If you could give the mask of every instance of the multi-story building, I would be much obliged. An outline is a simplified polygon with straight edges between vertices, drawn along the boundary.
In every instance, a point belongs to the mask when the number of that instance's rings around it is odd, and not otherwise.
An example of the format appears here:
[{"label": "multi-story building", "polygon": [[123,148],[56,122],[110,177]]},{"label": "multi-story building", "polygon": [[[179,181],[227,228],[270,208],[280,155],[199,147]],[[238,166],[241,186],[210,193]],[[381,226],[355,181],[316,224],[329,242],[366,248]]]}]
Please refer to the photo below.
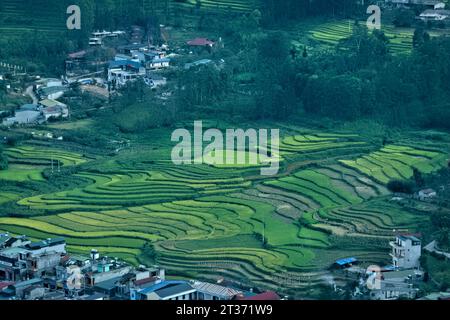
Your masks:
[{"label": "multi-story building", "polygon": [[27,278],[40,277],[46,272],[52,270],[60,264],[61,257],[66,254],[66,244],[64,239],[60,238],[48,239],[43,241],[32,243],[25,241],[25,245],[7,248],[0,251],[0,279],[3,279],[13,281],[19,281]]},{"label": "multi-story building", "polygon": [[390,246],[392,247],[392,251],[390,255],[392,257],[393,265],[396,269],[406,269],[419,268],[420,264],[419,260],[421,256],[421,241],[417,238],[413,236],[409,235],[398,235],[395,240],[390,242]]}]

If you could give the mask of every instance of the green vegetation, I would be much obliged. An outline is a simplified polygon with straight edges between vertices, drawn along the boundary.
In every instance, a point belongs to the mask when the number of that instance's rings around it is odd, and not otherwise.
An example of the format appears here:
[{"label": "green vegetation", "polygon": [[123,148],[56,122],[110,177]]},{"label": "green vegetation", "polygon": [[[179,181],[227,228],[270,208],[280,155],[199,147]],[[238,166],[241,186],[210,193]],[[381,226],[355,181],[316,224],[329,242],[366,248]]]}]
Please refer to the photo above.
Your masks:
[{"label": "green vegetation", "polygon": [[[427,174],[444,165],[441,152],[431,146],[421,149],[398,144],[387,146],[361,157],[380,170],[367,171],[359,160],[342,160],[339,151],[342,147],[362,153],[371,142],[358,134],[321,132],[304,134],[298,132],[282,139],[282,145],[289,157],[287,163],[296,164],[296,157],[325,151],[332,155],[326,163],[318,161],[314,166],[280,173],[280,177],[253,181],[258,168],[215,167],[206,164],[178,167],[167,161],[163,161],[167,154],[166,149],[152,150],[141,149],[135,155],[131,149],[112,160],[85,158],[70,152],[53,150],[54,159],[65,165],[78,167],[68,179],[79,178],[86,182],[85,186],[48,193],[39,192],[29,197],[21,197],[15,193],[3,193],[1,203],[15,202],[18,207],[41,213],[27,218],[9,217],[0,218],[0,229],[19,234],[27,234],[37,239],[63,235],[74,252],[86,253],[94,246],[108,254],[136,264],[151,261],[164,265],[170,272],[198,274],[206,278],[220,274],[236,279],[246,279],[248,284],[277,288],[276,273],[293,273],[300,277],[309,276],[319,282],[318,276],[336,258],[349,255],[356,255],[368,263],[381,255],[382,250],[371,246],[372,241],[386,241],[392,234],[393,229],[416,230],[427,222],[426,216],[405,209],[379,196],[389,194],[379,176],[412,177],[414,167]],[[48,164],[48,152],[38,153],[36,148],[20,146],[6,150],[12,161],[27,163],[31,165]],[[354,246],[347,247],[338,243],[351,238]],[[316,254],[322,250],[329,250],[329,259]],[[303,284],[295,284],[297,290],[307,289]],[[364,248],[374,253],[369,256]]]},{"label": "green vegetation", "polygon": [[[135,264],[161,264],[171,274],[215,280],[221,275],[246,285],[291,292],[299,296],[317,290],[329,274],[327,269],[335,259],[354,256],[365,264],[386,262],[389,239],[395,230],[417,231],[438,238],[443,246],[448,246],[448,211],[443,204],[421,203],[413,199],[392,200],[392,192],[414,192],[425,186],[447,166],[450,149],[449,108],[450,41],[441,35],[446,33],[404,21],[407,17],[398,15],[379,31],[370,31],[360,22],[366,19],[365,9],[352,0],[333,1],[273,0],[130,1],[80,0],[85,24],[82,31],[70,33],[65,29],[65,11],[68,1],[28,1],[5,0],[0,3],[0,61],[23,64],[30,75],[61,76],[66,53],[86,48],[86,40],[92,30],[128,30],[134,24],[144,28],[143,42],[152,40],[155,45],[167,42],[174,51],[173,68],[161,72],[167,79],[166,87],[152,90],[139,80],[122,88],[107,101],[100,101],[74,87],[66,97],[74,112],[73,119],[44,127],[0,129],[5,145],[0,152],[0,230],[41,239],[62,235],[73,252],[86,253],[93,248]],[[175,128],[192,129],[192,121],[199,119],[209,128],[280,128],[280,172],[272,177],[260,176],[260,168],[268,159],[259,158],[255,165],[213,164],[213,154],[206,155],[204,164],[176,166],[171,161],[171,134]],[[0,103],[9,111],[25,99],[0,83]],[[190,53],[185,41],[202,36],[218,42],[213,49]],[[212,64],[185,70],[184,63],[204,58],[214,60]],[[49,132],[64,139],[47,140],[33,133]],[[303,281],[281,283],[279,275],[297,277]],[[25,87],[34,81],[25,76],[16,86]],[[446,177],[432,185],[437,189],[449,183]],[[248,160],[254,155],[248,151],[234,152]],[[441,270],[431,260],[430,269],[439,274]],[[333,21],[323,21],[327,15],[333,15]]]}]

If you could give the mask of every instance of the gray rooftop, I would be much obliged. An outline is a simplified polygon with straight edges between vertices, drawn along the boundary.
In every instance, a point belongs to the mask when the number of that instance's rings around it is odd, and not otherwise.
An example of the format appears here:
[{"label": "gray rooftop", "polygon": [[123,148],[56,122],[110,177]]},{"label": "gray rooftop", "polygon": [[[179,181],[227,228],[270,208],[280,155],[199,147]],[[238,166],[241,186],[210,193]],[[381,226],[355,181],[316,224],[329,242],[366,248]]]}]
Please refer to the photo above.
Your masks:
[{"label": "gray rooftop", "polygon": [[170,286],[168,286],[159,290],[154,291],[159,297],[164,298],[190,291],[196,290],[193,287],[188,284],[184,283],[180,284],[178,284]]}]

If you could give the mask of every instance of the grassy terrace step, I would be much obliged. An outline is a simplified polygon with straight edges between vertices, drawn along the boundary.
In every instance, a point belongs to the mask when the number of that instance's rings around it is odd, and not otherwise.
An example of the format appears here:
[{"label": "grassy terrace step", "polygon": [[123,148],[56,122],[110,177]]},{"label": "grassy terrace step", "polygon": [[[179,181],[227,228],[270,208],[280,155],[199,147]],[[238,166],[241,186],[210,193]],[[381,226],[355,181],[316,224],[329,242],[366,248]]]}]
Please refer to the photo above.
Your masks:
[{"label": "grassy terrace step", "polygon": [[379,151],[355,160],[340,160],[343,165],[360,172],[367,176],[372,178],[381,183],[386,184],[392,179],[407,179],[411,178],[413,172],[412,168],[415,168],[424,173],[430,173],[439,169],[446,165],[447,155],[436,151],[429,151],[403,146],[390,145],[383,148]]},{"label": "grassy terrace step", "polygon": [[59,166],[73,166],[82,164],[93,159],[71,152],[63,151],[52,148],[28,146],[20,146],[22,147],[7,148],[4,152],[8,158],[9,166],[7,170],[0,171],[0,179],[11,181],[17,181],[21,182],[26,181],[45,181],[41,173],[46,169],[50,169],[53,163],[53,167],[56,171]]},{"label": "grassy terrace step", "polygon": [[[440,151],[438,144],[407,147],[407,140],[375,150],[376,145],[364,142],[364,138],[354,134],[312,133],[293,128],[286,132],[303,132],[283,138],[283,146],[289,154],[283,175],[261,179],[253,179],[259,169],[237,168],[216,168],[208,165],[176,166],[165,160],[166,149],[150,151],[130,151],[111,159],[83,165],[75,177],[89,184],[80,187],[47,194],[35,194],[22,200],[14,190],[0,198],[0,202],[12,200],[30,208],[47,210],[50,215],[22,218],[0,218],[0,229],[16,234],[29,234],[34,240],[58,236],[66,237],[70,250],[83,253],[93,248],[136,264],[147,260],[142,247],[148,242],[153,243],[159,254],[159,262],[169,271],[185,276],[213,278],[219,275],[238,281],[246,278],[255,286],[277,289],[294,287],[306,292],[325,281],[327,267],[336,259],[352,255],[374,264],[389,258],[382,245],[392,234],[393,229],[414,229],[427,219],[427,215],[409,211],[380,197],[389,193],[372,171],[388,180],[392,177],[410,178],[415,167],[426,173],[440,168],[445,162],[446,154]],[[10,150],[10,157],[17,165],[46,166],[49,154],[36,152],[53,148],[33,145],[34,150],[18,148]],[[54,155],[67,165],[78,165],[80,160],[89,162],[90,158],[55,150]],[[277,276],[290,273],[312,277],[295,284],[284,282]],[[146,152],[145,162],[141,153]]]},{"label": "grassy terrace step", "polygon": [[107,205],[111,208],[116,208],[122,206],[131,206],[167,202],[172,200],[194,198],[203,193],[208,194],[235,192],[251,184],[240,178],[224,178],[211,179],[206,175],[196,178],[189,178],[169,177],[157,172],[147,171],[136,171],[132,172],[120,172],[112,174],[82,173],[76,175],[92,181],[87,187],[61,192],[22,199],[18,204],[38,209],[57,212],[65,211],[70,206],[76,210],[88,210],[93,209],[97,206]]},{"label": "grassy terrace step", "polygon": [[139,232],[119,231],[95,231],[77,232],[64,228],[45,222],[32,219],[8,218],[0,218],[0,225],[3,228],[8,225],[25,227],[31,229],[38,230],[44,230],[52,234],[60,236],[65,236],[83,238],[92,238],[114,236],[121,236],[131,238],[137,238],[149,241],[155,241],[153,240],[164,239],[158,235],[154,235],[146,233]]},{"label": "grassy terrace step", "polygon": [[[128,248],[141,248],[147,240],[140,239],[132,237],[114,236],[84,237],[79,237],[77,236],[73,237],[65,235],[66,242],[71,245],[88,246],[92,247],[99,246],[110,246]],[[32,238],[37,239],[45,239],[49,238],[57,236],[49,231],[44,231],[31,228],[25,226],[11,225],[4,224],[0,221],[0,228],[10,232],[17,235],[27,235]]]},{"label": "grassy terrace step", "polygon": [[[329,22],[320,25],[311,31],[309,32],[310,38],[329,45],[336,45],[341,41],[351,36],[354,29],[354,21],[344,20]],[[387,25],[383,25],[382,30],[390,41],[389,46],[390,50],[394,53],[400,54],[403,53],[409,53],[412,48],[412,38],[414,30],[397,28]],[[433,34],[433,36],[437,36],[439,34]],[[361,22],[361,26],[365,27]]]},{"label": "grassy terrace step", "polygon": [[[260,4],[259,0],[202,0],[200,10],[206,10],[215,12],[230,11],[228,10],[239,12],[248,12],[252,10],[257,8]],[[188,6],[196,7],[196,0],[188,0],[186,4],[178,3],[178,6]]]},{"label": "grassy terrace step", "polygon": [[256,188],[264,194],[272,195],[276,195],[278,197],[282,197],[282,199],[286,199],[287,203],[289,201],[296,203],[301,203],[297,206],[305,207],[305,211],[315,210],[320,208],[320,204],[310,199],[299,194],[294,192],[290,192],[286,190],[271,187],[264,184],[259,184]]}]

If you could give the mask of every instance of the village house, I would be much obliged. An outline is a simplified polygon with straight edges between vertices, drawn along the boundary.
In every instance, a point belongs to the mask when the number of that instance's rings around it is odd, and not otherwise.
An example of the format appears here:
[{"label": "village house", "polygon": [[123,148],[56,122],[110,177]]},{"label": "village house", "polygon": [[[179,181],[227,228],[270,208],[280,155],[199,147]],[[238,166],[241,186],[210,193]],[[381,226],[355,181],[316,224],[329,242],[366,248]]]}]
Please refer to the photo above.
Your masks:
[{"label": "village house", "polygon": [[421,13],[419,17],[422,21],[442,21],[449,20],[450,16],[450,10],[436,10],[428,9]]},{"label": "village house", "polygon": [[130,56],[132,55],[132,52],[139,51],[144,51],[148,50],[148,46],[144,44],[139,43],[137,44],[124,45],[117,47],[117,52],[125,55]]},{"label": "village house", "polygon": [[402,283],[396,283],[381,281],[379,288],[371,290],[370,295],[370,300],[396,300],[400,298],[412,299],[416,298],[419,289],[414,288],[412,284]]},{"label": "village house", "polygon": [[147,73],[147,75],[144,79],[145,83],[152,88],[156,88],[160,86],[163,86],[167,84],[167,79],[164,77],[160,75],[153,73]]},{"label": "village house", "polygon": [[111,61],[108,68],[108,82],[112,84],[113,86],[120,87],[126,84],[127,82],[135,80],[146,75],[145,69],[140,62],[129,60],[119,60],[115,61]]},{"label": "village house", "polygon": [[260,293],[246,292],[236,295],[233,300],[237,300],[256,301],[273,301],[282,300],[281,298],[276,292],[272,291],[267,291]]},{"label": "village house", "polygon": [[194,67],[202,66],[207,65],[212,63],[213,61],[209,59],[200,59],[202,60],[195,61],[191,63],[187,63],[184,65],[184,69],[187,70],[188,70]]},{"label": "village house", "polygon": [[86,285],[94,287],[100,284],[100,283],[121,277],[130,272],[132,268],[128,264],[120,262],[117,260],[106,257],[100,258],[98,252],[92,250],[90,265],[86,271]]},{"label": "village house", "polygon": [[42,108],[42,113],[46,121],[50,118],[68,118],[69,116],[69,111],[68,106],[56,100],[50,99],[46,99],[41,101],[40,100],[39,104]]},{"label": "village house", "polygon": [[0,280],[17,281],[23,280],[26,277],[37,277],[42,276],[45,272],[54,268],[60,263],[61,256],[65,255],[66,251],[65,247],[66,245],[64,239],[56,238],[33,243],[22,239],[23,243],[21,246],[9,247],[0,251]]},{"label": "village house", "polygon": [[415,269],[408,269],[410,270],[394,271],[389,271],[381,272],[381,276],[378,283],[375,283],[370,290],[370,299],[375,300],[395,300],[400,298],[415,299],[419,290],[414,286],[423,280],[424,273],[422,271]]},{"label": "village house", "polygon": [[38,95],[41,100],[46,99],[57,99],[63,96],[65,92],[69,90],[67,87],[61,86],[49,86],[45,87],[42,87],[37,90]]},{"label": "village house", "polygon": [[417,194],[418,199],[422,201],[425,201],[430,200],[436,197],[437,195],[436,191],[432,189],[428,188],[429,189],[420,190]]},{"label": "village house", "polygon": [[89,39],[89,46],[93,47],[100,46],[103,44],[102,39],[103,38],[97,37],[92,37],[90,38]]},{"label": "village house", "polygon": [[186,281],[163,281],[159,283],[144,289],[138,290],[131,290],[131,300],[195,300],[195,296],[196,290]]},{"label": "village house", "polygon": [[[157,266],[147,267],[142,265],[135,268],[128,264],[115,258],[101,257],[98,251],[93,249],[89,255],[71,255],[67,253],[65,240],[61,238],[49,239],[37,242],[31,242],[24,236],[12,237],[8,234],[0,234],[0,300],[6,299],[21,300],[117,300],[214,300],[276,300],[280,298],[275,292],[267,292],[259,294],[239,290],[231,287],[194,280],[166,280],[165,270]],[[69,286],[69,275],[80,274],[79,285],[75,287]]]},{"label": "village house", "polygon": [[432,8],[434,9],[436,5],[442,4],[442,0],[385,0],[385,3],[388,4],[398,7],[406,7],[421,6],[425,7]]},{"label": "village house", "polygon": [[391,254],[393,266],[397,269],[411,269],[420,267],[421,247],[421,241],[414,236],[408,235],[398,235],[395,240],[390,242],[392,250]]},{"label": "village house", "polygon": [[13,117],[9,117],[4,119],[2,124],[9,127],[9,126],[18,125],[35,125],[43,122],[42,115],[40,111],[28,110],[22,110],[20,109],[16,111]]},{"label": "village house", "polygon": [[2,294],[6,295],[7,296],[14,297],[19,299],[23,299],[33,297],[33,295],[37,293],[37,292],[33,293],[33,289],[42,288],[43,288],[43,280],[39,278],[33,278],[33,279],[17,282],[11,285],[7,288],[3,290]]},{"label": "village house", "polygon": [[5,234],[0,234],[0,249],[13,248],[25,245],[31,243],[31,241],[25,236],[11,236],[7,233]]},{"label": "village house", "polygon": [[242,291],[227,287],[216,284],[213,284],[205,282],[197,281],[192,281],[191,285],[196,291],[196,300],[231,300],[237,295],[242,294]]}]

